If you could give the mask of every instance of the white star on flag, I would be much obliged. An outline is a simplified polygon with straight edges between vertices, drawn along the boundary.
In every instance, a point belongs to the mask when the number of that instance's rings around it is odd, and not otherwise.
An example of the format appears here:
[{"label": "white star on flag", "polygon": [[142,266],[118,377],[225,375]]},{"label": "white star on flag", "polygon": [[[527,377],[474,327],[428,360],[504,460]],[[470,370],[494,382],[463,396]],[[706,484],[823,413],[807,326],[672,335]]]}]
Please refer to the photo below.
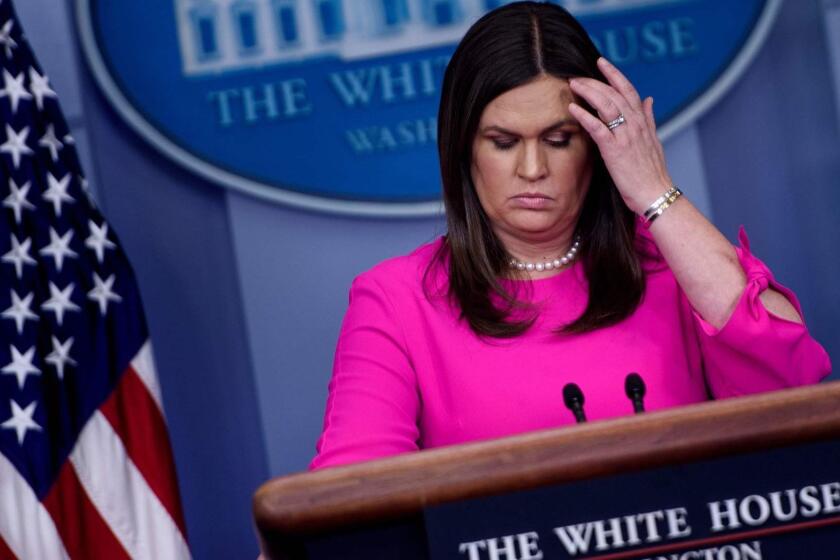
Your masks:
[{"label": "white star on flag", "polygon": [[30,74],[30,90],[35,97],[37,106],[39,110],[43,110],[43,103],[45,98],[48,97],[57,98],[56,92],[52,90],[49,84],[49,78],[45,75],[40,75],[34,68],[30,67],[29,76]]},{"label": "white star on flag", "polygon": [[22,334],[26,320],[38,321],[38,316],[31,311],[30,306],[34,296],[34,292],[29,294],[22,300],[12,288],[11,293],[12,305],[0,314],[4,318],[15,320],[18,334]]},{"label": "white star on flag", "polygon": [[52,343],[53,351],[45,358],[45,362],[49,363],[55,367],[58,377],[63,380],[64,374],[64,369],[65,365],[77,366],[77,362],[72,359],[69,354],[74,341],[72,336],[62,343],[54,336],[52,336]]},{"label": "white star on flag", "polygon": [[37,405],[37,401],[31,402],[25,409],[21,409],[17,402],[10,399],[12,416],[0,425],[4,429],[15,429],[19,445],[22,445],[26,434],[28,430],[41,431],[42,427],[35,422],[32,417],[35,409]]},{"label": "white star on flag", "polygon": [[115,275],[113,274],[103,281],[95,271],[93,275],[95,286],[88,294],[88,298],[98,303],[100,309],[101,315],[105,316],[107,309],[108,301],[113,301],[117,303],[121,302],[122,298],[112,290],[115,279]]},{"label": "white star on flag", "polygon": [[69,248],[69,245],[74,233],[70,228],[63,236],[59,236],[51,226],[50,231],[50,244],[41,249],[39,253],[46,256],[52,257],[57,271],[61,272],[65,258],[74,258],[78,256],[76,252]]},{"label": "white star on flag", "polygon": [[97,260],[100,264],[103,262],[105,249],[113,249],[117,245],[107,239],[108,231],[108,224],[104,221],[102,226],[98,226],[90,219],[88,223],[90,233],[89,237],[85,240],[85,245],[96,253]]},{"label": "white star on flag", "polygon": [[6,58],[12,58],[12,49],[17,48],[17,43],[11,36],[11,31],[14,24],[14,20],[10,20],[5,23],[0,31],[0,44],[4,46]]},{"label": "white star on flag", "polygon": [[3,73],[4,87],[0,92],[0,97],[9,97],[13,115],[16,114],[20,101],[32,99],[32,95],[27,91],[23,83],[26,74],[22,73],[15,77],[4,69]]},{"label": "white star on flag", "polygon": [[69,173],[59,180],[54,177],[51,172],[47,172],[48,189],[42,194],[42,198],[52,203],[54,212],[58,218],[62,215],[62,202],[74,203],[76,200],[66,193],[70,183],[71,177]]},{"label": "white star on flag", "polygon": [[88,180],[82,175],[78,175],[77,178],[84,194],[85,194],[87,200],[91,206],[95,208],[98,206],[96,202],[90,189],[90,184]]},{"label": "white star on flag", "polygon": [[29,251],[31,244],[31,238],[26,238],[22,244],[13,233],[11,236],[11,250],[2,256],[2,261],[15,265],[16,276],[19,280],[22,276],[24,264],[32,265],[36,265],[36,261],[30,256]]},{"label": "white star on flag", "polygon": [[75,287],[74,283],[70,283],[61,291],[54,283],[50,282],[49,286],[51,297],[41,305],[42,310],[50,311],[54,313],[56,317],[57,325],[62,326],[64,315],[65,311],[77,311],[81,308],[72,302],[70,298]]},{"label": "white star on flag", "polygon": [[15,218],[16,224],[20,224],[22,209],[34,210],[35,206],[28,201],[27,196],[32,183],[26,182],[22,187],[18,187],[14,180],[10,178],[9,183],[10,194],[3,200],[3,206],[7,207],[13,210]]},{"label": "white star on flag", "polygon": [[23,389],[26,379],[28,375],[40,375],[41,371],[32,364],[35,352],[35,345],[23,354],[13,345],[9,345],[12,357],[12,361],[1,369],[2,374],[11,375],[15,375],[18,383],[19,389]]},{"label": "white star on flag", "polygon": [[44,135],[39,141],[39,145],[49,150],[51,158],[54,163],[58,161],[58,153],[65,145],[56,137],[54,125],[55,124],[51,123],[47,127],[47,129]]},{"label": "white star on flag", "polygon": [[30,128],[25,126],[20,132],[15,131],[10,125],[6,124],[6,134],[7,138],[6,142],[0,145],[0,153],[10,153],[16,170],[19,166],[22,155],[32,155],[33,152],[26,143]]}]

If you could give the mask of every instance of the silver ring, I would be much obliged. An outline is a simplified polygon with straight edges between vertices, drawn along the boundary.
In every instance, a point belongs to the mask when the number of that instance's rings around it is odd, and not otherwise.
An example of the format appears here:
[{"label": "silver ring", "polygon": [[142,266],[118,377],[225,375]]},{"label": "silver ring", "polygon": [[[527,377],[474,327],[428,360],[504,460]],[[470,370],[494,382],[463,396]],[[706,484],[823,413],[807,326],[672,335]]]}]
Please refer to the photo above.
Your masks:
[{"label": "silver ring", "polygon": [[618,117],[607,124],[607,128],[612,131],[620,126],[626,122],[624,115],[620,113]]}]

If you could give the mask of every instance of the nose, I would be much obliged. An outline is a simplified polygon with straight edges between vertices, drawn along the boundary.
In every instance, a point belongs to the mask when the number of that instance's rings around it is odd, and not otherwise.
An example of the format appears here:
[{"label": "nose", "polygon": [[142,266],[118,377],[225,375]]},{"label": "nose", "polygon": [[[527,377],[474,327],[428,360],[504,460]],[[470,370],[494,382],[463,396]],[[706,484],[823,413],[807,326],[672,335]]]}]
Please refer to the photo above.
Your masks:
[{"label": "nose", "polygon": [[536,181],[545,177],[548,171],[545,152],[539,142],[524,142],[524,149],[521,153],[517,171],[518,175],[523,179],[530,181]]}]

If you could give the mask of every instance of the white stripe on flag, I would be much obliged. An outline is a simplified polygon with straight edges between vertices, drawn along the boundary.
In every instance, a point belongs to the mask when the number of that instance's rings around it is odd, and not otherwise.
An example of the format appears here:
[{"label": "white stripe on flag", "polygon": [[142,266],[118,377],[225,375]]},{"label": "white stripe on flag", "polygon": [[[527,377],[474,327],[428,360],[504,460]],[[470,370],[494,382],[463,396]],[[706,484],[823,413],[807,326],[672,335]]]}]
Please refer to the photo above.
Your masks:
[{"label": "white stripe on flag", "polygon": [[0,452],[0,536],[19,559],[62,559],[69,558],[52,519],[35,494],[31,487],[4,455]]},{"label": "white stripe on flag", "polygon": [[156,372],[151,344],[148,340],[142,347],[130,364],[143,382],[157,404],[162,414],[163,412],[161,392]]},{"label": "white stripe on flag", "polygon": [[191,558],[184,539],[176,525],[127,454],[123,443],[102,413],[97,411],[91,418],[83,430],[70,458],[82,484],[96,508],[130,556],[136,560],[179,559]]}]

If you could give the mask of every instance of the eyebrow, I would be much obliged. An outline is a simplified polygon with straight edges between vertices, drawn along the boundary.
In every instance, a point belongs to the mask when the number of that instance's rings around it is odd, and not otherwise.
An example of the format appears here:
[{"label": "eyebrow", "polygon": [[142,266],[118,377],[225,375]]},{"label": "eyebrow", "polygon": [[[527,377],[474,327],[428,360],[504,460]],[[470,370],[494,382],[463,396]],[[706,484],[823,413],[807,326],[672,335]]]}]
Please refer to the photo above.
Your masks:
[{"label": "eyebrow", "polygon": [[[542,135],[568,125],[580,126],[578,122],[572,119],[561,119],[543,129],[539,134]],[[512,136],[518,136],[518,134],[514,132],[497,125],[491,125],[481,129],[479,133],[484,134],[491,131],[495,131]]]}]

